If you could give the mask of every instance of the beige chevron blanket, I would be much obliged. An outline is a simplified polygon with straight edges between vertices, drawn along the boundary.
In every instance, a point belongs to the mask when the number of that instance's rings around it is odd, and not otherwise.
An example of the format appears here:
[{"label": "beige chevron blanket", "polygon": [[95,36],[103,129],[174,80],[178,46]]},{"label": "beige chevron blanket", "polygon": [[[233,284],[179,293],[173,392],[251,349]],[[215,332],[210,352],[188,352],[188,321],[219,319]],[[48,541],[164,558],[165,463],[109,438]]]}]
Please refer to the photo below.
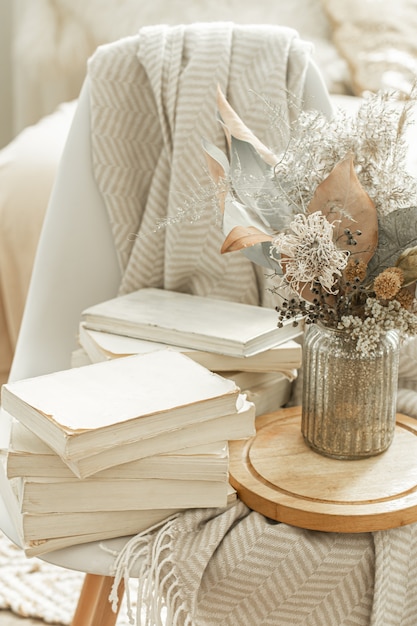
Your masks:
[{"label": "beige chevron blanket", "polygon": [[[280,137],[270,137],[259,95],[281,103],[283,119],[290,121],[293,106],[299,106],[309,51],[289,29],[268,27],[238,27],[228,24],[144,28],[138,35],[100,49],[89,62],[93,157],[95,177],[106,204],[123,275],[121,293],[145,286],[156,286],[271,306],[263,275],[240,255],[222,257],[219,253],[221,235],[212,210],[210,185],[201,152],[201,136],[221,146],[222,133],[215,121],[215,93],[218,83],[247,124],[268,144],[285,143],[288,129],[284,123]],[[132,539],[115,561],[116,581],[130,574],[140,577],[138,606],[147,607],[146,625],[193,626],[415,626],[417,622],[417,525],[373,534],[332,534],[307,531],[272,522],[238,502],[225,510],[189,510],[166,523],[160,528]],[[158,220],[171,219],[170,228],[155,228]],[[186,212],[186,219],[175,223],[178,210]]]},{"label": "beige chevron blanket", "polygon": [[[269,143],[285,145],[291,114],[299,110],[310,46],[300,41],[293,30],[268,26],[232,26],[229,22],[172,27],[150,27],[142,29],[140,35],[100,48],[89,63],[91,98],[93,157],[96,177],[108,210],[123,276],[121,293],[145,286],[154,286],[252,303],[266,303],[267,293],[263,287],[264,275],[241,255],[219,255],[222,237],[214,208],[212,183],[206,170],[201,140],[203,136],[221,147],[225,137],[216,118],[216,92],[219,85],[249,126]],[[261,98],[282,103],[282,130],[279,137],[270,136],[270,123]],[[169,228],[154,229],[157,222],[171,220]],[[180,211],[184,218],[175,223]]]},{"label": "beige chevron blanket", "polygon": [[131,573],[139,577],[138,606],[146,611],[146,616],[136,615],[137,623],[150,626],[297,626],[416,626],[417,600],[416,525],[376,533],[346,534],[313,532],[273,522],[254,512],[239,501],[227,510],[191,510],[168,522],[160,529],[133,538],[116,558],[114,572],[116,577],[112,599],[116,606],[115,591],[120,580]]}]

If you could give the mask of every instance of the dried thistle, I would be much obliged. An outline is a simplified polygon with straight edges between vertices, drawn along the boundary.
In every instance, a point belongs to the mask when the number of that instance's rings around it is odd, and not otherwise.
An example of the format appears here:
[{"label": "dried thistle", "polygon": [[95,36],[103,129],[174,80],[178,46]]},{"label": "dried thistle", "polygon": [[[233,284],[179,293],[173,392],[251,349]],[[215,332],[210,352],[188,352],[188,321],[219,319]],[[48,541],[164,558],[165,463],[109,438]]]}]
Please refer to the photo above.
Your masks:
[{"label": "dried thistle", "polygon": [[392,267],[394,268],[388,268],[381,272],[375,279],[373,285],[373,289],[377,298],[383,300],[391,300],[399,293],[404,281],[404,274],[400,268]]}]

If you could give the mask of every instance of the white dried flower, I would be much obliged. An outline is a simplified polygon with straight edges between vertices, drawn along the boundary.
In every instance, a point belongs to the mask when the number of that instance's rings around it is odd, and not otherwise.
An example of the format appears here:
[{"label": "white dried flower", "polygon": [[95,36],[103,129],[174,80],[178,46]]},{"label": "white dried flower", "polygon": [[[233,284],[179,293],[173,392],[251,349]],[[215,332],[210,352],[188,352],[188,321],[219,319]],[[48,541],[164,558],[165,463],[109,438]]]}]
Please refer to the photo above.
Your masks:
[{"label": "white dried flower", "polygon": [[338,276],[341,276],[341,271],[345,268],[349,255],[348,251],[338,249],[333,240],[333,234],[334,224],[329,222],[321,212],[317,211],[309,215],[297,214],[291,223],[287,233],[281,233],[276,236],[271,245],[271,255],[273,259],[281,255],[279,262],[285,274],[286,280],[295,291],[300,293],[306,283],[313,286],[318,281],[326,293],[337,293],[334,287]]},{"label": "white dried flower", "polygon": [[368,298],[365,305],[363,318],[355,315],[342,316],[338,325],[339,329],[349,329],[351,338],[357,340],[356,349],[367,357],[375,351],[382,336],[389,330],[396,330],[402,338],[406,336],[415,336],[417,333],[417,316],[411,312],[401,307],[400,303],[394,300],[386,304],[381,304],[376,298]]},{"label": "white dried flower", "polygon": [[[400,208],[417,205],[417,190],[414,178],[409,174],[407,166],[407,144],[406,131],[411,123],[410,113],[415,102],[416,93],[411,94],[408,100],[399,103],[390,92],[382,91],[375,94],[368,94],[364,99],[357,113],[352,116],[340,109],[330,120],[316,110],[300,111],[292,126],[290,143],[281,157],[275,169],[278,188],[286,198],[296,206],[307,207],[312,198],[316,187],[330,172],[335,164],[351,153],[354,157],[355,171],[362,186],[375,204],[378,214],[384,216]],[[282,122],[278,110],[270,103],[271,121],[278,131]]]}]

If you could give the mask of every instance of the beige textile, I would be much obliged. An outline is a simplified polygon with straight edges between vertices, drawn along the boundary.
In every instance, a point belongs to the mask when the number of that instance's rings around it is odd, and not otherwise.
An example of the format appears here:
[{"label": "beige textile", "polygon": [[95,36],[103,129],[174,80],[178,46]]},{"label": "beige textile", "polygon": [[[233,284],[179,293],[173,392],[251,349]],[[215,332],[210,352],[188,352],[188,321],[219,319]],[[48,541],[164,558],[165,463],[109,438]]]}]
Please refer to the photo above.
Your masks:
[{"label": "beige textile", "polygon": [[[271,304],[270,294],[264,288],[264,271],[253,266],[243,255],[220,255],[222,236],[218,216],[213,208],[215,192],[206,169],[201,142],[202,136],[225,149],[224,135],[215,116],[216,89],[220,86],[232,105],[251,128],[270,145],[279,142],[285,145],[291,115],[299,109],[310,46],[301,42],[292,29],[267,26],[237,26],[227,22],[173,27],[148,27],[141,30],[139,35],[99,49],[90,62],[93,160],[96,180],[106,203],[123,274],[121,292],[152,286],[256,304]],[[282,132],[275,138],[270,135],[270,125],[260,97],[282,103]],[[189,217],[158,231],[155,227],[160,219],[175,219],[180,208],[200,215],[192,222]]]},{"label": "beige textile", "polygon": [[[100,49],[90,63],[93,152],[96,179],[106,202],[124,275],[121,291],[151,285],[253,302],[262,300],[263,287],[251,266],[239,255],[223,258],[218,252],[221,235],[208,210],[193,225],[187,221],[153,232],[156,220],[175,213],[190,194],[190,182],[200,181],[204,189],[208,184],[201,164],[200,135],[221,146],[221,132],[215,127],[213,104],[217,82],[246,122],[269,143],[258,100],[251,90],[276,99],[285,96],[289,49],[298,45],[289,31],[235,29],[227,24],[207,30],[198,26],[190,28],[152,28],[118,44]],[[168,626],[245,626],[334,625],[341,626],[414,626],[417,613],[417,582],[416,525],[380,533],[344,534],[312,532],[272,522],[238,502],[225,510],[190,510],[164,524],[160,529],[132,539],[114,562],[116,577],[140,575],[138,604],[149,608],[144,622],[147,626],[163,624],[161,616],[167,609]],[[296,82],[290,89],[299,95],[303,82],[306,52],[302,47],[294,67]],[[139,231],[145,237],[131,237]],[[278,91],[270,93],[276,83]]]},{"label": "beige textile", "polygon": [[314,532],[270,521],[238,501],[227,510],[191,510],[172,520],[156,531],[133,538],[118,556],[115,563],[116,584],[131,571],[139,580],[137,606],[142,606],[142,616],[137,615],[137,623],[146,626],[163,626],[162,616],[167,614],[167,626],[212,626],[217,623],[226,626],[322,626],[414,626],[417,612],[416,587],[416,525],[374,533],[347,534]]}]

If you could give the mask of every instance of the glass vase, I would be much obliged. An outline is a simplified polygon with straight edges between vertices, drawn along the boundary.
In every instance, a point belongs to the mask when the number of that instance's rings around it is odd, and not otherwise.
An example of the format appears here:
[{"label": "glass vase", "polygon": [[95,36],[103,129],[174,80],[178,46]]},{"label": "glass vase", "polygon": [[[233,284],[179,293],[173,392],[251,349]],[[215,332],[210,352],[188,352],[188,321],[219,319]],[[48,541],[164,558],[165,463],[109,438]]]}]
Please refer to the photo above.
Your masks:
[{"label": "glass vase", "polygon": [[399,354],[399,336],[395,330],[387,331],[372,354],[365,356],[356,349],[356,341],[352,339],[348,330],[340,331],[317,324],[313,324],[307,327],[304,344],[303,361],[302,435],[307,444],[318,453],[334,458],[351,460],[364,458],[380,454],[389,447],[394,437]]}]

